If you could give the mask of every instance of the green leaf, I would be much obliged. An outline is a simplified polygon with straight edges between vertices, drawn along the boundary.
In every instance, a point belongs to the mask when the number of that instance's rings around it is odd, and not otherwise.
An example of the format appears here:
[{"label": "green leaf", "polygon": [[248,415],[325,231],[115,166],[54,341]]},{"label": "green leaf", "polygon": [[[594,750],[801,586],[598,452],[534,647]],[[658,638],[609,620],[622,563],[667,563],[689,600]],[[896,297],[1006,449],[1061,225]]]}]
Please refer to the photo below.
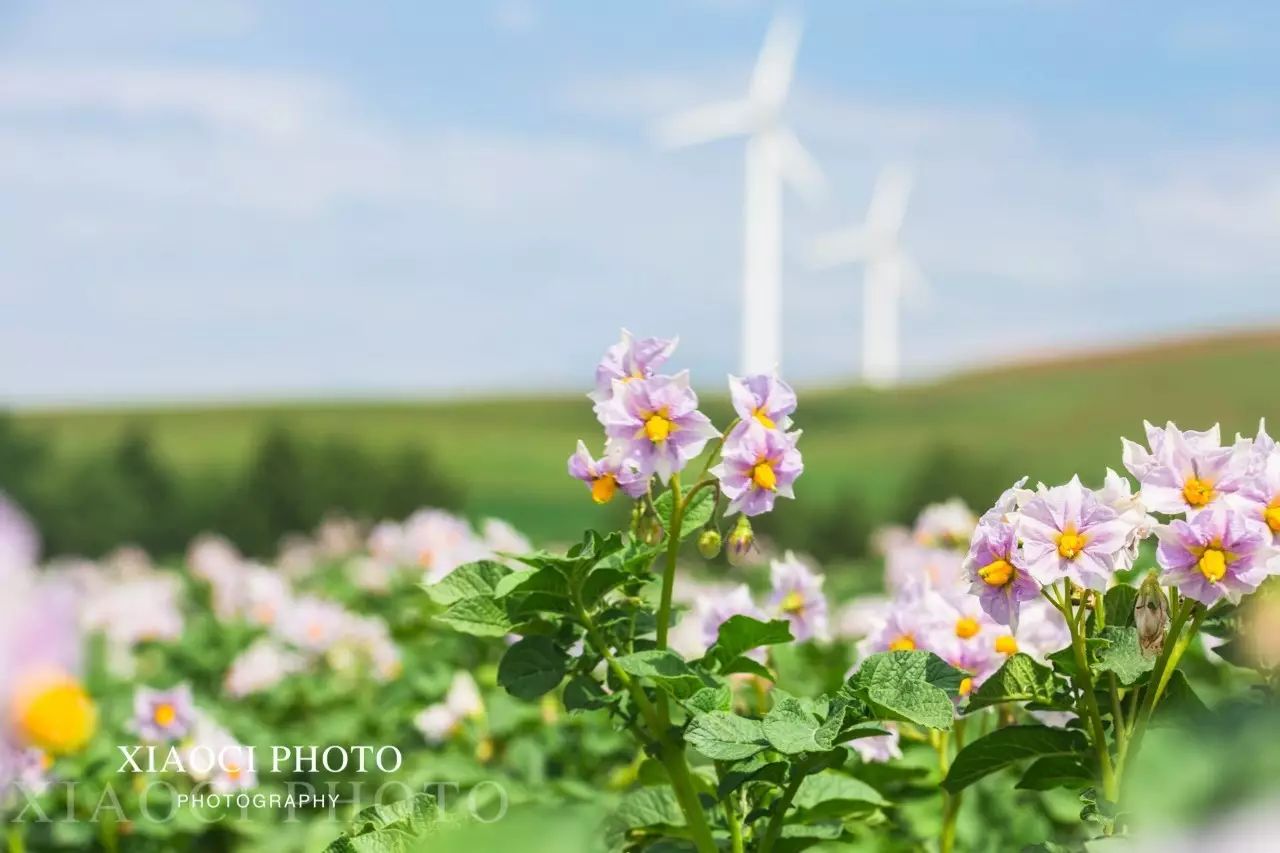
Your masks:
[{"label": "green leaf", "polygon": [[685,741],[708,759],[729,761],[747,758],[770,746],[759,721],[720,711],[713,711],[694,717],[685,732]]},{"label": "green leaf", "polygon": [[502,605],[490,597],[476,596],[455,601],[442,613],[435,615],[435,620],[444,624],[459,632],[481,637],[501,637],[510,633],[513,625]]},{"label": "green leaf", "polygon": [[1096,776],[1082,757],[1071,755],[1052,755],[1039,758],[1030,765],[1016,786],[1020,789],[1043,791],[1061,787],[1065,788],[1082,789],[1093,783]]},{"label": "green leaf", "polygon": [[568,597],[568,587],[564,575],[555,569],[549,568],[523,570],[513,572],[500,579],[495,586],[493,594],[495,598],[503,598],[516,593],[544,593]]},{"label": "green leaf", "polygon": [[745,653],[763,646],[792,642],[794,638],[790,630],[790,623],[786,620],[761,621],[745,615],[734,615],[721,624],[716,641],[706,655],[708,659],[718,660],[721,664],[729,663]]},{"label": "green leaf", "polygon": [[647,679],[679,700],[687,699],[706,686],[702,677],[690,667],[675,651],[654,649],[617,657],[617,663],[626,673]]},{"label": "green leaf", "polygon": [[434,798],[420,793],[407,800],[383,805],[374,805],[361,810],[352,823],[350,829],[326,848],[326,853],[407,853],[424,848],[423,840],[434,832],[441,822]]},{"label": "green leaf", "polygon": [[[691,503],[684,509],[679,537],[683,540],[694,534],[711,520],[715,507],[714,489],[702,488],[695,494]],[[671,491],[667,489],[653,503],[663,529],[667,534],[671,535],[673,499]]]},{"label": "green leaf", "polygon": [[1181,721],[1185,723],[1186,718],[1203,718],[1211,713],[1206,705],[1195,693],[1182,670],[1174,670],[1153,716],[1152,724],[1165,725]]},{"label": "green leaf", "polygon": [[1096,667],[1100,672],[1113,671],[1122,685],[1132,685],[1153,669],[1156,659],[1154,655],[1150,657],[1144,656],[1139,645],[1137,628],[1131,627],[1116,627],[1109,625],[1102,631],[1101,637],[1108,642],[1099,652]]},{"label": "green leaf", "polygon": [[564,689],[563,700],[566,710],[572,712],[582,710],[593,710],[603,707],[608,703],[609,697],[598,682],[592,677],[584,675],[578,675],[571,679]]},{"label": "green leaf", "polygon": [[722,800],[731,793],[746,784],[753,782],[767,783],[775,787],[782,787],[786,779],[788,764],[784,761],[770,760],[759,754],[736,763],[721,773],[721,777],[717,790],[717,798]]},{"label": "green leaf", "polygon": [[626,794],[610,817],[606,829],[606,840],[611,849],[619,849],[626,840],[630,831],[643,828],[652,829],[661,833],[673,828],[684,827],[686,820],[671,787],[644,787]]},{"label": "green leaf", "polygon": [[805,811],[807,819],[811,820],[844,816],[856,812],[862,812],[891,805],[878,791],[863,781],[839,772],[828,771],[805,777],[792,801],[796,807]]},{"label": "green leaf", "polygon": [[868,658],[844,686],[849,694],[867,704],[878,718],[907,721],[930,728],[946,730],[951,728],[954,716],[954,706],[947,690],[930,681],[948,685],[954,678],[948,672],[951,668],[931,653],[917,650],[879,653]]},{"label": "green leaf", "polygon": [[835,739],[844,720],[844,706],[838,706],[837,712],[821,725],[813,714],[805,710],[801,703],[793,697],[786,696],[778,700],[762,721],[762,729],[771,746],[778,751],[788,755],[828,750],[834,747]]},{"label": "green leaf", "polygon": [[603,600],[605,595],[631,578],[630,574],[620,568],[596,566],[587,576],[583,582],[581,590],[581,599],[585,606],[590,609]]},{"label": "green leaf", "polygon": [[1135,617],[1134,610],[1138,592],[1135,588],[1127,585],[1119,585],[1107,591],[1104,597],[1104,603],[1106,615],[1106,626],[1122,627],[1135,627]]},{"label": "green leaf", "polygon": [[987,775],[1020,760],[1052,756],[1078,757],[1089,747],[1085,736],[1078,730],[1053,728],[1045,726],[1012,726],[997,730],[965,746],[955,758],[942,785],[948,792],[955,793]]},{"label": "green leaf", "polygon": [[770,681],[774,681],[774,675],[767,667],[753,659],[745,656],[741,656],[729,662],[722,665],[719,671],[721,675],[728,675],[738,673],[745,673],[754,675]]},{"label": "green leaf", "polygon": [[704,687],[685,700],[684,706],[693,713],[707,713],[713,711],[730,711],[732,707],[732,691],[728,684],[721,684],[713,687]]},{"label": "green leaf", "polygon": [[510,694],[518,698],[528,700],[536,699],[558,686],[566,673],[567,657],[549,638],[542,636],[533,636],[522,639],[507,649],[499,664],[498,681]]},{"label": "green leaf", "polygon": [[1038,663],[1026,653],[1016,653],[1005,661],[997,671],[980,686],[969,698],[965,713],[972,713],[982,708],[1001,703],[1031,701],[1046,703],[1052,702],[1056,683],[1051,669]]},{"label": "green leaf", "polygon": [[488,559],[460,565],[438,582],[424,587],[431,600],[441,606],[451,605],[461,600],[473,597],[493,597],[498,583],[506,575],[511,573],[511,569],[503,564]]}]

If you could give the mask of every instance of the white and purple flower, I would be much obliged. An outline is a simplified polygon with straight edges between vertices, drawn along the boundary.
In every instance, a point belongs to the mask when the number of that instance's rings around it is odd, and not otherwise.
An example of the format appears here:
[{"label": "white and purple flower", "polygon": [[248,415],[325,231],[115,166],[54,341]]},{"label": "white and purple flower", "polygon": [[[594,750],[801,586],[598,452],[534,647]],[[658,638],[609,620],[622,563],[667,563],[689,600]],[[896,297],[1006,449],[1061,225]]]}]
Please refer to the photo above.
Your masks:
[{"label": "white and purple flower", "polygon": [[595,391],[588,396],[596,402],[604,402],[614,394],[613,381],[625,382],[652,377],[658,368],[668,359],[678,344],[678,339],[645,338],[635,339],[628,330],[623,329],[621,341],[608,348],[597,367],[595,374]]},{"label": "white and purple flower", "polygon": [[721,462],[710,471],[719,479],[722,491],[729,500],[726,513],[740,512],[749,517],[772,511],[776,497],[794,498],[793,484],[804,470],[802,458],[796,446],[800,432],[785,434],[752,421],[730,436],[723,450]]},{"label": "white and purple flower", "polygon": [[617,448],[608,451],[599,459],[593,458],[583,441],[579,440],[575,453],[568,459],[568,474],[588,485],[592,499],[599,504],[608,503],[619,489],[633,499],[642,497],[648,491],[649,477],[641,475],[636,463],[624,458],[622,451]]},{"label": "white and purple flower", "polygon": [[155,690],[140,686],[135,690],[133,705],[133,727],[144,742],[157,743],[179,740],[188,734],[195,722],[195,705],[190,685],[183,683],[167,690]]},{"label": "white and purple flower", "polygon": [[1254,592],[1269,573],[1265,562],[1274,554],[1269,529],[1252,521],[1239,511],[1224,505],[1197,514],[1191,521],[1177,520],[1155,531],[1160,541],[1156,559],[1164,570],[1164,581],[1177,587],[1182,594],[1208,606],[1224,598],[1237,603],[1243,594]]},{"label": "white and purple flower", "polygon": [[1023,504],[1017,521],[1017,532],[1022,541],[1022,557],[1027,572],[1042,586],[1052,585],[1064,577],[1083,587],[1105,591],[1127,546],[1130,528],[1112,508],[1102,503],[1094,493],[1082,485],[1077,476],[1066,484],[1051,488],[1042,488]]},{"label": "white and purple flower", "polygon": [[1150,450],[1123,438],[1123,459],[1125,466],[1139,482],[1147,509],[1168,514],[1186,514],[1190,517],[1212,505],[1226,496],[1238,492],[1245,485],[1249,453],[1242,447],[1222,447],[1218,424],[1206,431],[1182,431],[1171,421],[1162,429],[1144,421]]},{"label": "white and purple flower", "polygon": [[799,560],[794,553],[787,551],[782,560],[774,560],[771,565],[771,587],[770,609],[790,622],[792,634],[799,643],[812,639],[825,640],[828,636],[828,604],[822,588],[825,577],[812,571]]},{"label": "white and purple flower", "polygon": [[964,565],[964,570],[971,583],[969,590],[978,600],[984,612],[996,622],[1016,630],[1021,603],[1039,597],[1040,587],[1023,566],[1016,526],[1007,522],[998,521],[980,525],[974,534]]},{"label": "white and purple flower", "polygon": [[641,476],[647,477],[656,473],[663,483],[701,453],[710,439],[719,434],[708,418],[697,409],[699,399],[689,384],[688,371],[673,376],[658,376],[626,382],[614,379],[612,398],[595,405],[596,413],[609,439],[610,450],[615,449],[638,466]]},{"label": "white and purple flower", "polygon": [[797,404],[796,395],[790,386],[775,376],[761,374],[743,378],[730,376],[729,383],[732,404],[741,423],[735,430],[754,422],[768,429],[786,430],[791,424],[790,415],[795,411]]}]

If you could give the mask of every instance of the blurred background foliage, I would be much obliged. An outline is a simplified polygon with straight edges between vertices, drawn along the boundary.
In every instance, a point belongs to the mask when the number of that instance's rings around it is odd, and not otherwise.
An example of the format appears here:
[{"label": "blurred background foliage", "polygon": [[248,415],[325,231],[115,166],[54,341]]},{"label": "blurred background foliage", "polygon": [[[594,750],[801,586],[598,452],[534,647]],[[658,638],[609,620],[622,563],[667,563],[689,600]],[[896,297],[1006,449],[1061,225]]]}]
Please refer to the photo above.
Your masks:
[{"label": "blurred background foliage", "polygon": [[[203,529],[223,532],[250,554],[269,554],[283,534],[309,530],[330,509],[366,519],[399,518],[424,504],[506,519],[538,543],[573,541],[583,528],[622,522],[622,501],[598,508],[563,468],[578,437],[597,451],[602,440],[588,400],[577,394],[507,399],[386,403],[309,403],[124,409],[27,410],[0,419],[0,486],[32,510],[47,538],[49,552],[97,555],[123,542],[134,542],[157,554],[172,554]],[[1108,466],[1121,469],[1119,435],[1141,438],[1143,419],[1202,429],[1220,420],[1225,435],[1255,431],[1260,417],[1280,418],[1280,399],[1263,377],[1280,365],[1280,333],[1272,331],[1212,337],[971,373],[881,393],[863,389],[801,389],[797,418],[807,468],[794,502],[783,502],[759,526],[777,545],[809,552],[821,560],[861,557],[876,526],[913,519],[923,505],[954,495],[979,509],[1019,476],[1058,483],[1077,471],[1097,485]],[[706,411],[723,427],[732,413],[717,381],[695,377]]]}]

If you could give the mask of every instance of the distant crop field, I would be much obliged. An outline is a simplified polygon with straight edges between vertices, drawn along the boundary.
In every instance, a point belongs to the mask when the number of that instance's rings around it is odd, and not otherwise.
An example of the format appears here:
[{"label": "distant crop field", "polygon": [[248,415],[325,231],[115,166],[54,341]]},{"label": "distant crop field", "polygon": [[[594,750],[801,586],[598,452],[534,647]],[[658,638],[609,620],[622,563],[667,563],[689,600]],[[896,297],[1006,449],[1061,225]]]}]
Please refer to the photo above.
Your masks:
[{"label": "distant crop field", "polygon": [[[1062,480],[1075,471],[1102,473],[1119,458],[1116,435],[1141,436],[1143,420],[1175,420],[1185,428],[1204,428],[1220,418],[1225,433],[1252,432],[1261,416],[1280,422],[1280,332],[1268,331],[1157,345],[1140,349],[976,372],[887,392],[846,388],[801,390],[796,422],[802,428],[806,470],[797,487],[797,502],[779,508],[779,514],[803,512],[807,501],[825,504],[853,495],[876,520],[888,515],[912,477],[943,447],[1014,476],[1020,472],[1045,481]],[[564,475],[564,462],[578,438],[597,444],[600,433],[585,395],[430,403],[298,403],[271,405],[23,412],[18,420],[51,440],[58,455],[84,453],[111,443],[131,424],[149,429],[160,452],[186,474],[239,464],[268,427],[280,425],[308,438],[344,437],[377,452],[390,452],[409,443],[421,444],[464,486],[468,513],[506,518],[538,540],[568,540],[607,511],[592,505],[581,485]],[[694,376],[709,414],[723,422],[728,409],[721,377]]]}]

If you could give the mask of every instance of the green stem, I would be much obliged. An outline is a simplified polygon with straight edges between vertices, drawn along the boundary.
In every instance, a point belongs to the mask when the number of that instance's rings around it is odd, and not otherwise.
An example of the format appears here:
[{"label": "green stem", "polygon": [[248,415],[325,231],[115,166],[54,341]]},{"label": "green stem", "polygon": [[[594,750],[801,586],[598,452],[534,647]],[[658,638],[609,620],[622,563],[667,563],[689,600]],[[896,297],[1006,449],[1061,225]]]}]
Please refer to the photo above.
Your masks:
[{"label": "green stem", "polygon": [[7,845],[9,853],[25,853],[25,840],[21,829],[17,826],[11,826],[7,834]]},{"label": "green stem", "polygon": [[[1198,608],[1194,600],[1186,598],[1180,604],[1173,618],[1162,650],[1153,669],[1134,723],[1126,758],[1137,754],[1155,709],[1182,657],[1198,630],[1207,612],[1205,607]],[[1184,632],[1183,628],[1194,612],[1189,628]]]},{"label": "green stem", "polygon": [[1124,717],[1118,681],[1114,672],[1108,672],[1113,722],[1113,733],[1116,743],[1116,767],[1118,776],[1122,767],[1128,744],[1128,728]]},{"label": "green stem", "polygon": [[[731,853],[744,853],[744,845],[740,815],[735,804],[736,792],[732,792],[723,800],[723,804],[729,835]],[[717,775],[722,775],[724,766],[722,762],[717,762]]]},{"label": "green stem", "polygon": [[1092,740],[1098,759],[1104,794],[1111,802],[1117,801],[1118,791],[1114,770],[1106,739],[1105,729],[1092,682],[1084,643],[1072,605],[1069,580],[1064,580],[1062,611],[1070,631],[1072,651],[1077,673],[1074,679],[1076,688],[1081,693],[1086,717],[1092,730]]},{"label": "green stem", "polygon": [[615,676],[628,692],[639,709],[649,729],[652,741],[658,745],[660,759],[667,770],[675,794],[688,823],[692,840],[700,853],[714,853],[717,849],[685,760],[682,743],[672,738],[667,707],[663,704],[656,708],[644,691],[618,663],[575,591],[574,600],[578,617],[586,631],[588,640],[596,650],[605,659]]},{"label": "green stem", "polygon": [[805,773],[795,773],[794,777],[777,801],[773,805],[773,813],[767,826],[766,833],[761,842],[758,853],[770,853],[781,834],[785,821],[785,816],[804,778]]},{"label": "green stem", "polygon": [[[944,791],[944,810],[939,842],[940,853],[953,853],[955,845],[957,824],[962,798],[962,792],[953,793]],[[939,760],[943,778],[945,778],[949,770],[950,758],[947,737],[944,733],[940,741]],[[954,743],[957,753],[964,747],[964,722],[962,718],[956,722]]]},{"label": "green stem", "polygon": [[680,533],[685,505],[680,489],[679,474],[673,474],[670,485],[672,497],[672,510],[669,528],[666,532],[668,540],[660,601],[657,617],[657,648],[662,651],[668,647],[668,638],[677,559],[681,540]]}]

